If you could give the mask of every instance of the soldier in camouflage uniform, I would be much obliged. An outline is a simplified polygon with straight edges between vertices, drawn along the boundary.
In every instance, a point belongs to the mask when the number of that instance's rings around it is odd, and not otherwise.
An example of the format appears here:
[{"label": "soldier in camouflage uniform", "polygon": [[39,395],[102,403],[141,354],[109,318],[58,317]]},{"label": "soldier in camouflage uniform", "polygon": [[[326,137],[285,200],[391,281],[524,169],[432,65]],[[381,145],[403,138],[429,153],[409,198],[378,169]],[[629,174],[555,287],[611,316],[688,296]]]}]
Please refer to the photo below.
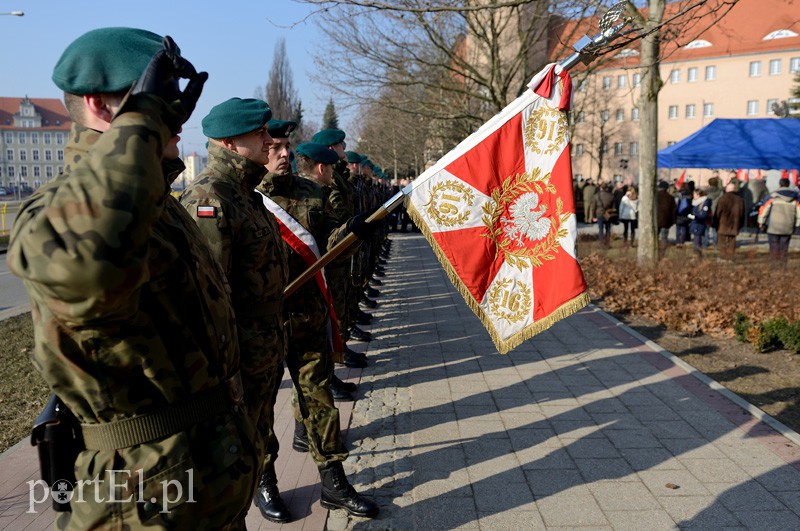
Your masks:
[{"label": "soldier in camouflage uniform", "polygon": [[[65,102],[73,122],[63,175],[41,188],[23,204],[13,229],[8,256],[9,268],[23,279],[31,300],[35,338],[33,362],[50,387],[77,416],[85,445],[73,466],[79,484],[68,512],[59,513],[56,524],[60,529],[241,528],[255,487],[257,456],[253,442],[254,428],[242,406],[239,349],[229,284],[193,221],[169,192],[171,182],[184,167],[178,158],[177,133],[193,110],[208,74],[198,74],[170,39],[140,29],[104,28],[86,33],[68,46],[55,68],[52,79],[65,93]],[[177,78],[190,78],[182,93]]]},{"label": "soldier in camouflage uniform", "polygon": [[268,212],[255,188],[266,173],[269,146],[272,140],[265,126],[273,113],[263,100],[232,98],[214,107],[202,121],[203,131],[208,138],[208,165],[181,197],[181,202],[208,240],[212,251],[223,267],[231,285],[240,345],[245,403],[259,434],[258,443],[264,460],[255,502],[265,519],[280,523],[291,521],[291,514],[279,493],[275,465],[279,444],[274,432],[274,406],[283,374],[283,366],[287,342],[282,313],[283,291],[288,282],[287,255],[275,217]]},{"label": "soldier in camouflage uniform", "polygon": [[[330,380],[333,373],[333,360],[327,329],[330,316],[328,305],[314,281],[303,285],[285,301],[289,317],[289,346],[286,365],[293,363],[298,367],[299,381],[308,410],[308,417],[303,419],[295,407],[296,426],[293,447],[299,451],[309,451],[320,471],[322,485],[321,504],[329,509],[342,508],[354,515],[372,517],[379,512],[374,503],[360,496],[350,484],[341,465],[348,455],[341,436],[339,413],[334,404],[329,387]],[[268,173],[258,188],[305,228],[313,237],[321,253],[345,237],[350,230],[364,237],[371,232],[363,217],[352,218],[343,224],[333,212],[322,189],[315,181],[290,173],[290,146],[285,127],[286,122],[270,120],[269,130],[273,140],[267,165]],[[297,252],[290,248],[290,279],[299,276],[308,266]],[[332,180],[332,164],[336,159],[335,154],[325,147],[314,144],[322,154],[332,159],[325,170],[328,181]],[[308,156],[298,146],[297,157],[298,169],[308,168]],[[347,260],[347,252],[340,259]]]},{"label": "soldier in camouflage uniform", "polygon": [[[346,261],[337,261],[326,266],[326,276],[330,287],[335,311],[344,343],[344,365],[353,368],[363,368],[367,366],[366,356],[351,349],[345,344],[350,338],[350,327],[355,324],[355,315],[348,303],[355,287],[352,282],[353,257]],[[345,132],[338,129],[326,129],[316,133],[311,141],[327,146],[337,154],[338,159],[333,169],[333,181],[323,189],[334,212],[342,222],[355,216],[356,188],[347,180],[348,172],[345,159]],[[345,384],[334,375],[330,386],[335,400],[354,400],[355,398]]]}]

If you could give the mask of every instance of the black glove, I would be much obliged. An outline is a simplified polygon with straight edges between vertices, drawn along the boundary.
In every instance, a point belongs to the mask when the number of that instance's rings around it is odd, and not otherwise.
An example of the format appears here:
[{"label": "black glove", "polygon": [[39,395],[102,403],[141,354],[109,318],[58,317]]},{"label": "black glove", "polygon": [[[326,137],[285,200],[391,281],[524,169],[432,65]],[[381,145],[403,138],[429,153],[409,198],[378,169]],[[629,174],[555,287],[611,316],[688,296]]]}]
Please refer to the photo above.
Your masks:
[{"label": "black glove", "polygon": [[380,220],[376,220],[368,223],[366,220],[370,214],[362,213],[350,218],[347,223],[348,230],[357,236],[361,240],[365,240],[372,236],[372,235],[379,227]]},{"label": "black glove", "polygon": [[[174,112],[174,116],[165,117],[165,121],[175,135],[188,119],[194,110],[208,76],[206,72],[197,73],[193,65],[186,58],[181,57],[177,46],[171,37],[167,36],[164,39],[164,48],[155,54],[132,89],[131,95],[140,94],[151,94],[159,97],[169,104]],[[188,84],[182,93],[179,84],[179,79],[189,79]]]}]

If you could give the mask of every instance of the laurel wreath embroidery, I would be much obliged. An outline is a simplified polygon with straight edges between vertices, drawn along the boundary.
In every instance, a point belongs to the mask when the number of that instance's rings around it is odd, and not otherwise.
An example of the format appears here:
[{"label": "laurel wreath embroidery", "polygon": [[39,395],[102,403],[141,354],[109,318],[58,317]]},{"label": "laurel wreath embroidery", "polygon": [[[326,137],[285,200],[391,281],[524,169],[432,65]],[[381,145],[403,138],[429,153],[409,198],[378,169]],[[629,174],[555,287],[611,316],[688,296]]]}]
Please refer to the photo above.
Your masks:
[{"label": "laurel wreath embroidery", "polygon": [[[463,224],[468,218],[471,212],[468,208],[463,212],[459,211],[457,204],[464,203],[468,205],[472,204],[474,200],[474,193],[472,189],[463,183],[455,180],[441,181],[432,186],[430,190],[430,200],[423,205],[428,215],[440,225],[450,227]],[[449,195],[445,192],[454,192],[458,195]],[[442,203],[441,199],[448,200]]]},{"label": "laurel wreath embroidery", "polygon": [[551,227],[546,237],[534,245],[520,247],[514,243],[514,239],[506,234],[500,221],[508,206],[524,193],[535,192],[540,195],[545,192],[556,194],[556,188],[550,181],[551,173],[542,175],[541,169],[536,168],[529,172],[520,173],[506,179],[501,186],[492,191],[491,200],[483,206],[482,221],[489,233],[481,233],[482,237],[490,238],[495,244],[496,250],[495,260],[502,253],[506,263],[520,270],[528,266],[539,267],[546,261],[555,260],[555,253],[560,247],[560,239],[568,236],[568,230],[564,225],[572,214],[564,212],[562,199],[557,197],[555,215],[548,215],[551,221]]},{"label": "laurel wreath embroidery", "polygon": [[[526,122],[523,133],[526,146],[536,154],[550,155],[559,151],[567,143],[568,125],[565,113],[556,108],[545,106],[534,109]],[[546,137],[549,142],[546,148],[542,149],[539,144],[544,143]]]},{"label": "laurel wreath embroidery", "polygon": [[509,294],[509,289],[512,282],[510,279],[504,279],[495,283],[488,295],[488,303],[490,312],[498,318],[505,320],[512,324],[521,321],[530,313],[531,303],[531,294],[528,285],[524,283],[519,282],[517,288],[513,293]]}]

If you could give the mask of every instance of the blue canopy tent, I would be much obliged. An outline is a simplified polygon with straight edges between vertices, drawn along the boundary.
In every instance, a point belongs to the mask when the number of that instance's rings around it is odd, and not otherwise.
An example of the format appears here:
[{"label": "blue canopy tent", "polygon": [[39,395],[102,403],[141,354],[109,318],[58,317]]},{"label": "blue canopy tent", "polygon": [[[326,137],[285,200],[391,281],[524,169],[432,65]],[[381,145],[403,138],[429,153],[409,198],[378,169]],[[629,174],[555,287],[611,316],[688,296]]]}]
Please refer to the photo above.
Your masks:
[{"label": "blue canopy tent", "polygon": [[800,119],[716,119],[708,125],[681,141],[658,152],[658,168],[699,168],[722,169],[749,168],[756,169],[787,169],[800,168]]}]

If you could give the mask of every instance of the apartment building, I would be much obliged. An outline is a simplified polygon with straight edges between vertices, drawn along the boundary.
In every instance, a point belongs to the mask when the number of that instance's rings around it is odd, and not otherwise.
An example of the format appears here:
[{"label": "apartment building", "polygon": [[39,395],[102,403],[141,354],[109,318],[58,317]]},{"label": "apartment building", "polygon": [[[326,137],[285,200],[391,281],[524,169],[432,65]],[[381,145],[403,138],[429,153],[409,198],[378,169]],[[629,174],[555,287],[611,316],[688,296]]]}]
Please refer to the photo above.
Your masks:
[{"label": "apartment building", "polygon": [[0,183],[10,194],[19,188],[23,191],[33,190],[62,172],[64,164],[64,149],[69,137],[71,122],[62,101],[58,99],[42,98],[30,98],[26,96],[22,98],[16,97],[0,97]]},{"label": "apartment building", "polygon": [[[660,69],[664,85],[659,95],[659,123],[658,148],[662,149],[685,138],[717,118],[764,118],[774,116],[774,106],[789,98],[800,69],[800,19],[797,15],[797,5],[789,0],[740,0],[721,21],[711,24],[699,17],[687,25],[684,36],[664,44]],[[576,178],[638,179],[639,130],[637,101],[639,94],[640,71],[639,52],[634,46],[620,50],[610,61],[588,74],[577,72],[573,114],[574,132],[572,140],[573,172]],[[706,182],[712,170],[688,169],[687,176],[701,184]],[[676,178],[676,170],[660,170],[660,176]],[[680,4],[668,4],[667,16]]]},{"label": "apartment building", "polygon": [[183,190],[185,187],[190,185],[194,180],[205,168],[207,164],[207,157],[199,155],[197,152],[192,152],[190,155],[182,157],[186,168],[176,179],[172,184],[172,188],[175,190]]}]

